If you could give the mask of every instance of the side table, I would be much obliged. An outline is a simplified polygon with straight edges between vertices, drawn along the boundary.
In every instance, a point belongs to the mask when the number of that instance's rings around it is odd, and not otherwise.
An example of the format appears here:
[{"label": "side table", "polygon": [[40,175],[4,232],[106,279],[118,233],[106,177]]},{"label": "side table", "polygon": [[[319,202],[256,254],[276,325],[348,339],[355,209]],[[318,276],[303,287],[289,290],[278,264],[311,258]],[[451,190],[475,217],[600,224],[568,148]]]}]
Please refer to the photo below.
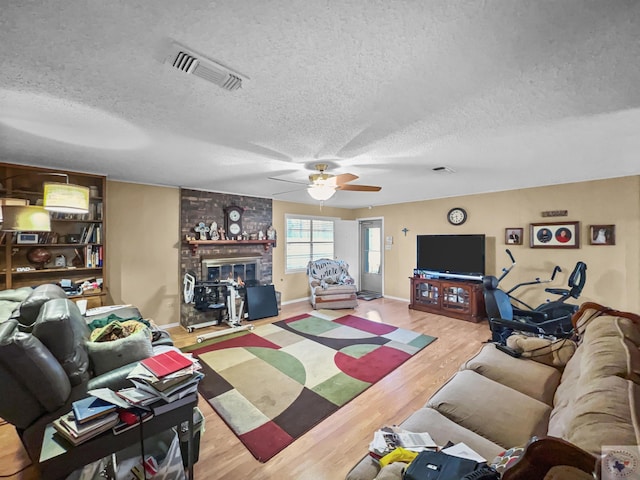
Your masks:
[{"label": "side table", "polygon": [[[133,444],[140,443],[140,425],[115,436],[111,431],[106,432],[79,445],[72,446],[57,434],[52,424],[48,424],[45,430],[39,463],[41,478],[45,480],[65,478],[75,470]],[[193,410],[198,401],[197,394],[194,393],[174,402],[163,405],[153,417],[142,424],[142,434],[145,439],[175,426],[179,427],[181,423],[188,422],[188,437],[187,448],[188,460],[187,467],[189,480],[193,480]]]}]

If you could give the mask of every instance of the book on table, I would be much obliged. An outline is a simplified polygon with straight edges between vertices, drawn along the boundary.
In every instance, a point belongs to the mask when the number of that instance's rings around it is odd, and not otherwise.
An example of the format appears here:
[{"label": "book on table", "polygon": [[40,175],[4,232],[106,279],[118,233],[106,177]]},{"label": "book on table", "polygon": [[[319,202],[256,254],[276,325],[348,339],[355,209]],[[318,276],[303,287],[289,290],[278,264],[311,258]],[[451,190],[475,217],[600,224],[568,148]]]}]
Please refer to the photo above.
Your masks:
[{"label": "book on table", "polygon": [[140,363],[159,379],[189,367],[193,365],[193,361],[188,357],[174,350],[169,350],[169,351],[141,360]]},{"label": "book on table", "polygon": [[152,395],[155,395],[157,399],[161,399],[167,402],[171,402],[186,396],[187,394],[196,392],[199,382],[205,376],[199,372],[195,372],[181,382],[168,389],[159,392],[153,385],[142,380],[130,379],[137,389]]},{"label": "book on table", "polygon": [[112,412],[108,414],[91,421],[80,424],[76,420],[73,412],[69,412],[69,413],[60,417],[61,422],[70,432],[74,437],[81,437],[92,432],[106,424],[112,424],[118,417],[118,412]]},{"label": "book on table", "polygon": [[192,354],[183,354],[191,363],[186,367],[173,373],[166,375],[161,378],[155,375],[140,362],[135,366],[127,376],[127,379],[132,379],[141,380],[148,384],[153,385],[156,390],[163,391],[188,378],[195,372],[201,370],[202,368],[198,360],[193,358]]},{"label": "book on table", "polygon": [[154,387],[158,391],[163,392],[184,382],[189,380],[193,375],[192,369],[187,369],[186,373],[180,374],[180,372],[167,376],[155,382],[146,381],[148,384]]},{"label": "book on table", "polygon": [[54,420],[53,425],[54,429],[64,438],[73,445],[78,445],[114,427],[119,422],[119,416],[117,412],[112,412],[94,420],[80,425],[76,420],[73,413],[71,412]]},{"label": "book on table", "polygon": [[116,410],[116,405],[94,396],[90,396],[76,401],[72,403],[72,409],[76,422],[81,424],[103,416]]},{"label": "book on table", "polygon": [[117,391],[116,394],[130,404],[143,407],[158,400],[158,396],[155,392],[151,392],[135,387],[131,387],[123,389]]}]

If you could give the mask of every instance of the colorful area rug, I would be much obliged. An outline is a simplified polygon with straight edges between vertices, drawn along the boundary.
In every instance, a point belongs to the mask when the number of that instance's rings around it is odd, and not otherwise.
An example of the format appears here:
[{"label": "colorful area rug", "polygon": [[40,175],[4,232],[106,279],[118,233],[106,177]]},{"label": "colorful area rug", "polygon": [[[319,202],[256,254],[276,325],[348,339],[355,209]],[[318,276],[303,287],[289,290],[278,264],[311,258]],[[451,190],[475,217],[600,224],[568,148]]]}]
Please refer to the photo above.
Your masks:
[{"label": "colorful area rug", "polygon": [[199,386],[199,391],[257,459],[264,463],[307,431],[395,369],[433,341],[434,337],[349,315],[333,318],[314,312],[258,327],[252,330],[218,338],[182,349],[191,352],[201,361],[205,375]]}]

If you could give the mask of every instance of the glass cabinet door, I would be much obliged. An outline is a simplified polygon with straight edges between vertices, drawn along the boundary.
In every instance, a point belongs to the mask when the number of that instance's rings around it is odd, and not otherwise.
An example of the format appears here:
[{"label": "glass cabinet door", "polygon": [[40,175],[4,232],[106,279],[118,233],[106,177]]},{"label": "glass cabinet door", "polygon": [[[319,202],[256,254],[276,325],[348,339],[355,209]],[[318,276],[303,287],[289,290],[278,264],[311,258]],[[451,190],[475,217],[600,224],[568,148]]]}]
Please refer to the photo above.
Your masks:
[{"label": "glass cabinet door", "polygon": [[417,284],[416,285],[416,301],[428,305],[438,305],[439,303],[440,289],[438,285],[426,282],[422,282]]},{"label": "glass cabinet door", "polygon": [[470,307],[470,293],[468,289],[454,285],[443,285],[443,307],[456,310],[462,310],[467,311]]}]

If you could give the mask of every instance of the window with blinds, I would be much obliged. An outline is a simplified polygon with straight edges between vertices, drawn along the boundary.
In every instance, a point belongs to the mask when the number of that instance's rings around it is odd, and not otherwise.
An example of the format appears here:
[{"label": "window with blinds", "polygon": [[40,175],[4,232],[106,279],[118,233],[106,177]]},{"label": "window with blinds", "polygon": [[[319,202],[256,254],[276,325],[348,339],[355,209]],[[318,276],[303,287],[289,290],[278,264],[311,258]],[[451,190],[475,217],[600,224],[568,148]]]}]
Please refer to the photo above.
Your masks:
[{"label": "window with blinds", "polygon": [[286,273],[293,272],[305,271],[309,261],[324,258],[334,258],[334,224],[333,220],[329,220],[317,218],[286,216]]}]

